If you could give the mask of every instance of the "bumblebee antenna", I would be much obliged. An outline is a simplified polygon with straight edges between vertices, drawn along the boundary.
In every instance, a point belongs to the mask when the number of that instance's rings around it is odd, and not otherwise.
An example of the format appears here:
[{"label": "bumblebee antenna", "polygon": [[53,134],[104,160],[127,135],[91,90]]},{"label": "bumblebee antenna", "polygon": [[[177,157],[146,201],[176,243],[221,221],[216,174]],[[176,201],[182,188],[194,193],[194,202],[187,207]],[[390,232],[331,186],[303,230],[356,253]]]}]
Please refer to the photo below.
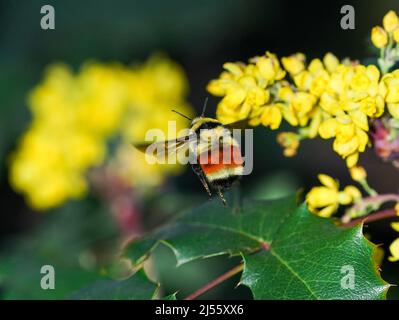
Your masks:
[{"label": "bumblebee antenna", "polygon": [[192,119],[185,115],[175,110],[170,110],[173,112],[191,121],[192,121]]},{"label": "bumblebee antenna", "polygon": [[207,105],[208,99],[208,97],[206,97],[204,102],[203,109],[201,115],[201,117],[204,117]]}]

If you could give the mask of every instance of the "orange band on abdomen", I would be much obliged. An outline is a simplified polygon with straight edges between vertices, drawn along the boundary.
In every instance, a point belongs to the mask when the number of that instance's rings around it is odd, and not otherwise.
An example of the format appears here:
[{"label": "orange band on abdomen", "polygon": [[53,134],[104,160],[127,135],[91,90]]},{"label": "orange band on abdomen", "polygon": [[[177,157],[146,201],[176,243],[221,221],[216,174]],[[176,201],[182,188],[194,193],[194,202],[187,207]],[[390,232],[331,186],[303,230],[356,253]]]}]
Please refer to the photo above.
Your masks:
[{"label": "orange band on abdomen", "polygon": [[213,173],[226,168],[233,168],[242,166],[244,162],[241,156],[240,148],[233,146],[225,146],[218,149],[212,149],[202,153],[198,157],[198,162],[205,174]]}]

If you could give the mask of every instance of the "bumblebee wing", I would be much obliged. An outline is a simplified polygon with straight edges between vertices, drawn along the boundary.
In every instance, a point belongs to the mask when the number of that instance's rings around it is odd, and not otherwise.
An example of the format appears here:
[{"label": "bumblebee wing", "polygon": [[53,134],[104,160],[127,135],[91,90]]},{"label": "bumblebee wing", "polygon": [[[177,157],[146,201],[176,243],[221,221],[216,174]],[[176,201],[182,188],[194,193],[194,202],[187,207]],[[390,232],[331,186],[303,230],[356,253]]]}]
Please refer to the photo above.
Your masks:
[{"label": "bumblebee wing", "polygon": [[193,135],[188,135],[180,138],[169,140],[150,143],[133,144],[134,147],[144,153],[149,153],[162,161],[167,160],[167,158],[178,153],[188,151],[189,143],[195,140],[195,134],[191,134]]},{"label": "bumblebee wing", "polygon": [[252,127],[249,124],[249,119],[244,119],[231,123],[223,125],[230,130],[235,129],[246,129]]}]

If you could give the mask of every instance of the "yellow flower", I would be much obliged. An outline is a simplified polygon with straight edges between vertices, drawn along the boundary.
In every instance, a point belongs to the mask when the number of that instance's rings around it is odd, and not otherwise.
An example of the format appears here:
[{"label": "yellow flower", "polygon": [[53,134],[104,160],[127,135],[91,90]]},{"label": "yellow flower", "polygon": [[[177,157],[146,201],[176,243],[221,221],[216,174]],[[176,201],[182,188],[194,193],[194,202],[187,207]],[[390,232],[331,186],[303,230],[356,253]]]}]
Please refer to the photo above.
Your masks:
[{"label": "yellow flower", "polygon": [[[389,261],[394,262],[399,261],[399,238],[398,238],[392,242],[389,248],[392,256],[388,257]],[[395,223],[391,223],[391,226],[394,230],[399,232],[399,222],[393,222]]]},{"label": "yellow flower", "polygon": [[390,253],[392,254],[388,258],[389,261],[394,262],[399,261],[399,238],[397,238],[397,239],[393,241],[389,247]]},{"label": "yellow flower", "polygon": [[395,118],[399,118],[399,69],[385,75],[381,80],[379,89],[381,93],[384,97],[387,104],[387,108],[390,114]]},{"label": "yellow flower", "polygon": [[362,195],[358,188],[354,187],[356,186],[349,185],[344,188],[344,192],[354,200],[352,201],[356,201],[356,200],[361,198],[362,196]]},{"label": "yellow flower", "polygon": [[305,59],[305,55],[301,53],[297,53],[288,57],[284,57],[281,59],[283,66],[291,75],[295,75],[301,72],[305,69],[305,65],[304,63]]},{"label": "yellow flower", "polygon": [[277,138],[277,142],[284,148],[284,156],[289,157],[295,156],[297,152],[297,150],[300,144],[300,139],[299,135],[293,132],[283,132],[278,134]]},{"label": "yellow flower", "polygon": [[336,56],[331,53],[328,53],[324,56],[323,61],[325,67],[330,73],[334,72],[339,65],[339,61]]},{"label": "yellow flower", "polygon": [[393,33],[393,38],[396,43],[399,43],[399,28],[398,28],[394,30]]},{"label": "yellow flower", "polygon": [[284,85],[280,88],[278,92],[278,96],[284,103],[280,104],[282,111],[284,117],[287,122],[294,126],[305,126],[308,122],[314,111],[314,107],[316,106],[317,98],[313,95],[309,93],[300,91],[301,92],[295,92],[289,87]]},{"label": "yellow flower", "polygon": [[276,105],[271,105],[265,107],[263,112],[261,116],[261,121],[264,126],[269,126],[272,130],[278,129],[282,120],[282,114],[280,108]]},{"label": "yellow flower", "polygon": [[308,205],[310,211],[322,217],[329,217],[337,211],[339,205],[348,205],[352,203],[361,196],[360,191],[356,187],[352,186],[347,186],[343,191],[339,191],[339,186],[338,182],[331,177],[327,175],[323,174],[319,174],[318,178],[322,185],[323,186],[313,187],[310,191],[306,196],[306,201]]},{"label": "yellow flower", "polygon": [[297,116],[299,123],[302,127],[308,123],[311,112],[317,101],[315,97],[315,96],[305,92],[297,92],[299,93],[295,93],[291,102],[292,107],[294,111]]},{"label": "yellow flower", "polygon": [[390,10],[383,18],[383,25],[384,29],[388,32],[392,32],[393,31],[397,28],[399,27],[399,19],[397,15],[394,11]]},{"label": "yellow flower", "polygon": [[351,176],[354,181],[362,181],[366,179],[367,175],[367,173],[365,169],[361,166],[354,166],[349,170]]},{"label": "yellow flower", "polygon": [[388,36],[385,30],[382,28],[378,26],[377,26],[373,28],[371,34],[371,40],[375,47],[380,48],[382,48],[386,46],[388,42]]},{"label": "yellow flower", "polygon": [[256,62],[256,65],[258,68],[260,76],[270,82],[274,82],[274,81],[283,79],[285,77],[285,73],[282,69],[276,55],[266,51],[265,56],[253,58]]},{"label": "yellow flower", "polygon": [[351,168],[357,164],[359,158],[359,154],[360,153],[356,152],[350,155],[346,158],[346,164],[348,168]]},{"label": "yellow flower", "polygon": [[[335,137],[333,148],[341,157],[345,158],[355,155],[359,152],[363,152],[369,140],[368,135],[360,128],[355,125],[352,118],[347,115],[336,118],[331,118],[326,120],[320,125],[319,130],[319,134],[323,139],[327,139]],[[356,157],[356,161],[350,163],[350,167],[355,165],[357,161],[357,155]],[[351,160],[355,160],[353,157],[352,156]]]},{"label": "yellow flower", "polygon": [[324,56],[323,62],[319,59],[313,59],[308,66],[307,69],[297,74],[293,77],[295,84],[299,89],[303,91],[307,91],[312,94],[318,97],[325,91],[330,77],[329,72],[332,72],[336,67],[337,58],[329,53]]}]

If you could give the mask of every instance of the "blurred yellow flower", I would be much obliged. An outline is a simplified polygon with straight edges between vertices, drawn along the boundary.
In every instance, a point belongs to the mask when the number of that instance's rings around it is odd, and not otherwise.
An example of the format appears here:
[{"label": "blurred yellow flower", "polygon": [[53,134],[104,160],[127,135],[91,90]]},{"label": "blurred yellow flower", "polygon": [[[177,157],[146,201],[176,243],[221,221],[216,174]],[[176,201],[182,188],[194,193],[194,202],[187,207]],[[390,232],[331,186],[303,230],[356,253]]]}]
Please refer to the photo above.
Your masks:
[{"label": "blurred yellow flower", "polygon": [[351,178],[355,181],[362,181],[366,179],[367,175],[367,173],[363,166],[354,166],[349,170],[350,172]]},{"label": "blurred yellow flower", "polygon": [[322,217],[329,217],[337,211],[339,205],[348,205],[353,203],[357,199],[361,197],[361,193],[357,188],[353,186],[349,186],[345,187],[343,191],[339,191],[339,186],[338,182],[331,177],[327,175],[323,174],[319,174],[318,178],[322,185],[323,186],[313,187],[306,196],[306,200],[309,210],[314,213]]},{"label": "blurred yellow flower", "polygon": [[388,260],[392,262],[394,262],[399,261],[399,238],[397,238],[397,239],[393,241],[389,247],[390,253],[391,251],[391,256],[388,257]]},{"label": "blurred yellow flower", "polygon": [[385,30],[382,28],[378,26],[374,27],[373,26],[371,33],[371,40],[374,46],[378,48],[382,48],[386,46],[388,43],[388,36]]},{"label": "blurred yellow flower", "polygon": [[283,132],[278,134],[277,138],[277,142],[284,148],[284,155],[287,157],[291,157],[296,155],[298,147],[299,147],[300,143],[300,138],[298,134],[293,132]]},{"label": "blurred yellow flower", "polygon": [[[164,57],[154,57],[142,66],[129,69],[118,64],[103,64],[92,62],[84,64],[78,73],[74,74],[67,66],[59,64],[48,67],[42,82],[32,90],[28,102],[33,118],[31,125],[21,139],[18,148],[11,156],[10,181],[14,188],[24,194],[29,204],[36,209],[42,210],[58,206],[70,198],[78,198],[84,196],[88,188],[86,176],[88,169],[103,163],[107,154],[107,143],[110,138],[118,134],[126,141],[132,142],[143,138],[147,129],[154,128],[164,129],[167,125],[167,120],[173,118],[170,107],[176,107],[190,115],[191,110],[185,101],[187,90],[187,82],[180,67]],[[146,167],[136,154],[129,159],[130,169],[142,173]],[[153,171],[158,170],[156,182],[159,183],[170,170],[154,166]],[[143,177],[125,174],[132,177],[130,185],[141,184]],[[134,155],[134,149],[130,145],[130,152]],[[178,119],[180,126],[183,120]]]},{"label": "blurred yellow flower", "polygon": [[399,43],[399,28],[398,28],[394,30],[393,33],[393,38],[396,43]]},{"label": "blurred yellow flower", "polygon": [[[394,262],[399,261],[399,238],[398,238],[392,242],[389,248],[391,255],[392,256],[388,257],[389,261]],[[391,223],[391,226],[394,230],[399,232],[399,222],[393,222],[395,223]]]},{"label": "blurred yellow flower", "polygon": [[388,32],[392,32],[393,31],[397,28],[399,27],[399,19],[397,15],[394,11],[390,10],[383,18],[383,25],[384,29]]}]

